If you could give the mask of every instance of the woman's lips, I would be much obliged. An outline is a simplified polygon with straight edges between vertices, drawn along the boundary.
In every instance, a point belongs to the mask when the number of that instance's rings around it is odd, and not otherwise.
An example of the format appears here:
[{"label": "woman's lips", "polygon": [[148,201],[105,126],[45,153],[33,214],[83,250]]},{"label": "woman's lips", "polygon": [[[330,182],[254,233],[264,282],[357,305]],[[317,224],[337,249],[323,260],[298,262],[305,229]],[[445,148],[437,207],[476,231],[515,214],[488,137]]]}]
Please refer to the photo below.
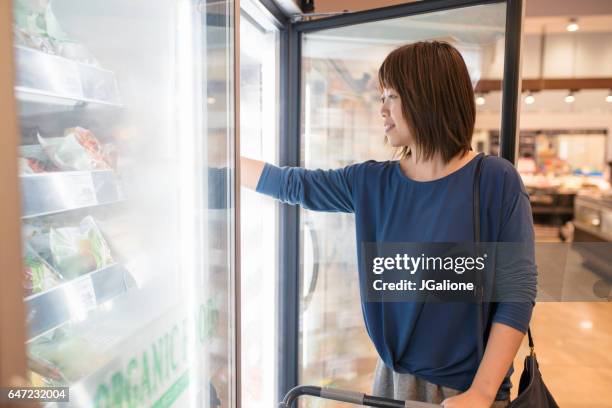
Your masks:
[{"label": "woman's lips", "polygon": [[384,127],[385,132],[387,132],[395,127],[395,125],[393,124],[385,124]]}]

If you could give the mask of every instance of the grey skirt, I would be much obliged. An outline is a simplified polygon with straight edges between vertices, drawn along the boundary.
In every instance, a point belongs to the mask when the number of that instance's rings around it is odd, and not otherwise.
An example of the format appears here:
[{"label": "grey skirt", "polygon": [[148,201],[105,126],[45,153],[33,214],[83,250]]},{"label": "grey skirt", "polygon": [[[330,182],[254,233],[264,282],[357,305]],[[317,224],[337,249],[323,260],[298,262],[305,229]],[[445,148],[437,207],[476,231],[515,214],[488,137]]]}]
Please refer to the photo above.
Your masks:
[{"label": "grey skirt", "polygon": [[[400,374],[385,365],[379,357],[374,378],[372,395],[400,400],[410,400],[440,404],[445,399],[460,394],[461,391],[451,388],[434,384],[410,374]],[[491,408],[504,408],[508,406],[509,400],[503,401],[495,401]]]}]

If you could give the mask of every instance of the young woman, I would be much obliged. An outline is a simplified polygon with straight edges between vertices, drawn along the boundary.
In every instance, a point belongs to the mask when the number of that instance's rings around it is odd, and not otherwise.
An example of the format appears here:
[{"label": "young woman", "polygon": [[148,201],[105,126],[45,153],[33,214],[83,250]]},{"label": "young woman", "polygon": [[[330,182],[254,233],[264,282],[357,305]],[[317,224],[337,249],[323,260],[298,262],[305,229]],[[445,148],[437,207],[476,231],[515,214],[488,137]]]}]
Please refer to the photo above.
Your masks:
[{"label": "young woman", "polygon": [[[355,214],[358,258],[362,258],[362,242],[473,242],[473,180],[476,163],[484,157],[470,150],[475,118],[474,94],[466,66],[459,52],[446,42],[417,42],[400,47],[388,55],[379,70],[379,79],[382,90],[380,111],[387,140],[391,146],[401,149],[400,160],[382,162],[368,161],[333,170],[311,170],[289,167],[282,168],[245,158],[241,160],[243,185],[287,203],[318,211],[341,211]],[[445,407],[505,407],[509,401],[511,365],[531,318],[533,302],[488,303],[485,317],[490,322],[483,359],[478,359],[477,311],[475,303],[369,302],[362,298],[362,308],[368,333],[380,356],[375,375],[373,394],[381,396],[441,403]],[[511,163],[497,157],[489,157],[483,162],[480,186],[481,242],[522,242],[533,246],[533,225],[529,200],[520,178]],[[515,278],[529,298],[535,299],[536,271],[533,256],[520,254],[522,268]],[[360,282],[364,286],[365,271],[359,270]]]}]

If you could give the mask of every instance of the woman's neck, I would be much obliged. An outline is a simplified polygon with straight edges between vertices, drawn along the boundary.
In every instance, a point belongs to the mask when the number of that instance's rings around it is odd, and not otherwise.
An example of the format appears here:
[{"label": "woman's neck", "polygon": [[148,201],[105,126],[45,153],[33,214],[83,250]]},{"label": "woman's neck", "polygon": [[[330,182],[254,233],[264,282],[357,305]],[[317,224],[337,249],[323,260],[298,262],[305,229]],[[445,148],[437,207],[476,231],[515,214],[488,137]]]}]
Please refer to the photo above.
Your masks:
[{"label": "woman's neck", "polygon": [[[400,160],[400,166],[404,174],[411,179],[418,181],[429,181],[438,179],[446,176],[454,172],[462,167],[475,157],[478,153],[471,151],[453,157],[446,165],[438,153],[432,158],[425,161],[422,157],[419,161],[414,153],[408,153],[405,157]],[[414,152],[414,149],[408,149],[409,152]]]}]

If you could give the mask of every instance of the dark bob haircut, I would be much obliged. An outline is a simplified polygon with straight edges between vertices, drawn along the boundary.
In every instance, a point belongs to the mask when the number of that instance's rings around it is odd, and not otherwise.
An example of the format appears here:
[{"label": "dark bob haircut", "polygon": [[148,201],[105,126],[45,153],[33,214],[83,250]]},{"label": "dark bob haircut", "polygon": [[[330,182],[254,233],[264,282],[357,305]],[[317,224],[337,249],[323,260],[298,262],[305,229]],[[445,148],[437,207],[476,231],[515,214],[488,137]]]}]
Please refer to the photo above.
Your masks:
[{"label": "dark bob haircut", "polygon": [[[446,164],[458,154],[463,154],[470,150],[475,120],[475,112],[474,93],[466,65],[460,53],[448,43],[437,41],[428,41],[405,45],[391,52],[385,59],[378,71],[380,87],[393,89],[400,95],[403,115],[414,138],[420,159],[430,160],[438,153]],[[407,146],[400,151],[403,158],[408,154]]]}]

